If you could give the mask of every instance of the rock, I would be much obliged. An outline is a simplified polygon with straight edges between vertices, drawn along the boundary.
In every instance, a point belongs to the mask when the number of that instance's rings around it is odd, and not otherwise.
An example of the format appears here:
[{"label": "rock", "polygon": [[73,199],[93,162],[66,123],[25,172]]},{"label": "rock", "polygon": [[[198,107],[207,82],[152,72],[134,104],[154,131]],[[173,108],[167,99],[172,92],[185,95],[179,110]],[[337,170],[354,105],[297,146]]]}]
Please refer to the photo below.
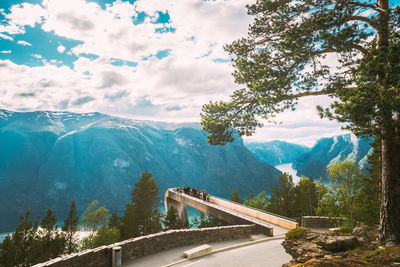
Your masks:
[{"label": "rock", "polygon": [[339,252],[332,255],[334,256],[344,258],[348,258],[346,257],[350,254],[349,253],[348,251],[343,251],[345,252]]},{"label": "rock", "polygon": [[388,241],[388,243],[387,241],[385,245],[387,246],[385,247],[392,247],[396,246],[396,243],[392,241]]},{"label": "rock", "polygon": [[333,252],[339,252],[346,251],[352,249],[354,249],[358,243],[357,237],[353,236],[323,236],[324,235],[321,236],[315,240],[315,243],[320,246],[325,250]]},{"label": "rock", "polygon": [[367,237],[367,235],[364,229],[360,227],[355,227],[352,232],[352,234],[358,237],[368,238]]},{"label": "rock", "polygon": [[285,251],[289,254],[294,258],[295,262],[303,263],[311,259],[324,257],[327,253],[328,252],[322,249],[321,248],[321,247],[314,243],[303,240],[285,240],[282,244],[285,249]]},{"label": "rock", "polygon": [[292,262],[297,263],[304,263],[312,259],[319,259],[324,258],[335,257],[346,258],[348,254],[347,251],[355,248],[359,243],[356,237],[352,235],[334,235],[327,233],[320,233],[308,232],[304,238],[293,240],[285,240],[282,244],[285,249],[285,251],[293,257]]}]

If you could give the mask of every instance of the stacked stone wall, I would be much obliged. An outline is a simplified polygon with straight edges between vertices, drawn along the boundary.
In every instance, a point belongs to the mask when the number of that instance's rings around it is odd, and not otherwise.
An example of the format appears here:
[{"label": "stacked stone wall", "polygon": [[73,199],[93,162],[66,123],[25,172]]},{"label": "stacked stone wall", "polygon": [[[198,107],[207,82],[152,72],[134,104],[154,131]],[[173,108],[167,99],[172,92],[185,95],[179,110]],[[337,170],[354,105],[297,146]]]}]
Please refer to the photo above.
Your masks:
[{"label": "stacked stone wall", "polygon": [[343,218],[337,217],[333,217],[315,216],[303,216],[301,220],[301,225],[302,227],[313,228],[329,228],[336,227],[342,220],[343,222]]},{"label": "stacked stone wall", "polygon": [[172,230],[126,240],[107,246],[103,246],[98,248],[86,250],[85,251],[64,256],[51,260],[47,262],[35,265],[34,267],[42,267],[46,266],[59,267],[79,267],[90,266],[107,267],[111,266],[112,258],[112,248],[119,245],[122,249],[122,263],[125,263],[138,257],[152,254],[164,250],[181,246],[196,244],[200,244],[246,238],[254,231],[255,225],[237,225],[230,226],[196,229],[188,229]]}]

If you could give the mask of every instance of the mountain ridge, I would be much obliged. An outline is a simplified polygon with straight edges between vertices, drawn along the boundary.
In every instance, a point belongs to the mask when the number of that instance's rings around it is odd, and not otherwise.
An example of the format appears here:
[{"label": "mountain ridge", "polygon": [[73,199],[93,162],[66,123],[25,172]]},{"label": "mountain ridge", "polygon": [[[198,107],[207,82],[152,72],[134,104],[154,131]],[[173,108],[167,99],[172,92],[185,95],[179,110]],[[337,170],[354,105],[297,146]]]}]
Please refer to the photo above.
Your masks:
[{"label": "mountain ridge", "polygon": [[84,209],[92,200],[96,199],[107,208],[121,210],[130,198],[130,191],[143,171],[150,171],[156,179],[161,195],[166,188],[173,186],[188,185],[203,188],[212,194],[230,194],[234,187],[239,187],[244,194],[270,189],[271,185],[277,185],[280,171],[265,163],[259,162],[243,144],[243,140],[239,139],[224,146],[210,146],[206,140],[207,134],[194,124],[152,123],[115,117],[99,113],[79,113],[40,111],[36,112],[15,112],[0,110],[0,145],[3,149],[0,153],[0,201],[5,204],[0,209],[0,215],[6,215],[11,206],[20,215],[30,208],[33,214],[43,212],[49,207],[55,211],[68,210],[72,199],[76,200],[79,209]]}]

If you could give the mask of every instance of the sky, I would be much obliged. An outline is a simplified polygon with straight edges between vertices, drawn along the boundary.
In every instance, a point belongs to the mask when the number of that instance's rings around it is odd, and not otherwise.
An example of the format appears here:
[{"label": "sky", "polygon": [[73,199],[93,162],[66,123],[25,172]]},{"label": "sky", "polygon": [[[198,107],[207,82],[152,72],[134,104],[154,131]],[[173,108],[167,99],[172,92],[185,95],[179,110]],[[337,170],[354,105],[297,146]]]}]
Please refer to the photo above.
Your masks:
[{"label": "sky", "polygon": [[[223,45],[245,36],[252,19],[247,13],[245,6],[251,0],[127,0],[0,0],[0,108],[14,111],[57,110],[76,112],[100,112],[116,116],[159,121],[184,122],[199,122],[202,104],[217,100],[228,100],[229,95],[238,88],[232,76],[233,68],[229,55],[223,50]],[[252,137],[245,138],[245,142],[268,141],[278,139],[311,146],[318,138],[346,133],[338,123],[319,118],[315,108],[317,104],[327,106],[331,100],[324,96],[302,98],[296,111],[283,113],[276,118],[281,124],[267,124]]]}]

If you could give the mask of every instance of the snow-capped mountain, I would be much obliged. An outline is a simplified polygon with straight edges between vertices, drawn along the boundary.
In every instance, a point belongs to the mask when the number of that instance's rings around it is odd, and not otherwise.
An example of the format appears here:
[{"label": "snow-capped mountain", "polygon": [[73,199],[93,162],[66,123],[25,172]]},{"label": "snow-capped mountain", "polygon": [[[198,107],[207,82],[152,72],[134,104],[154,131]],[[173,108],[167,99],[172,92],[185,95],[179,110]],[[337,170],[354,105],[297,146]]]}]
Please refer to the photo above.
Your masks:
[{"label": "snow-capped mountain", "polygon": [[299,156],[304,153],[308,152],[311,149],[305,146],[286,142],[278,140],[267,142],[258,142],[248,143],[244,145],[254,154],[256,158],[263,162],[267,163],[274,166],[287,163],[291,163]]},{"label": "snow-capped mountain", "polygon": [[117,118],[98,113],[81,114],[65,112],[15,112],[0,110],[0,204],[0,226],[7,225],[4,221],[11,212],[23,213],[29,207],[33,214],[45,212],[47,208],[52,208],[58,214],[68,210],[73,198],[77,201],[78,209],[83,210],[94,198],[109,209],[122,209],[130,198],[130,191],[143,171],[150,171],[156,179],[161,194],[166,188],[173,186],[188,185],[203,188],[215,195],[229,195],[235,187],[240,188],[241,193],[257,192],[270,189],[270,185],[276,185],[280,172],[268,164],[258,161],[244,145],[241,139],[224,146],[212,146],[206,143],[206,133],[200,129],[200,125],[191,123],[183,124],[151,122]]},{"label": "snow-capped mountain", "polygon": [[354,162],[365,172],[368,166],[367,159],[369,154],[372,153],[372,149],[366,140],[357,137],[351,134],[343,135],[319,139],[309,152],[304,153],[295,159],[292,167],[297,170],[298,174],[317,179],[320,177],[326,178],[326,168],[330,165],[346,159]]}]

